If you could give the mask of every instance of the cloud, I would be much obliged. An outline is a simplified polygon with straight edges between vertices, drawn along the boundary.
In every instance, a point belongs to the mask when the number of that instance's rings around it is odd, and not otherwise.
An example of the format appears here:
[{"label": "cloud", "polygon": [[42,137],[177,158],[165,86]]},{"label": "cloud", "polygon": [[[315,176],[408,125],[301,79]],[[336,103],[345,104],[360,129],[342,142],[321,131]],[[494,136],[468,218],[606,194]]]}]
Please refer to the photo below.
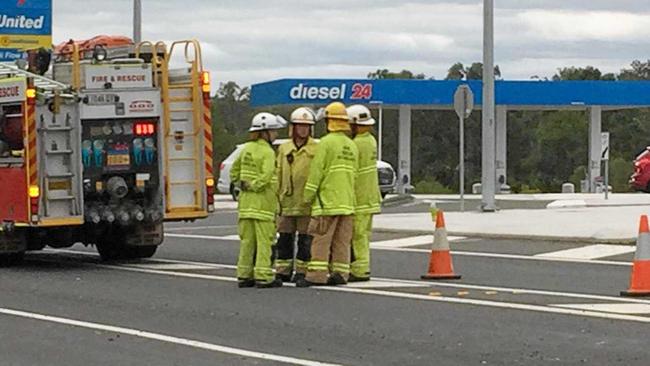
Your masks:
[{"label": "cloud", "polygon": [[[150,40],[199,39],[203,46],[205,67],[212,71],[215,82],[233,80],[243,85],[285,77],[363,77],[378,68],[405,69],[443,79],[448,67],[458,61],[468,64],[482,59],[482,0],[412,1],[384,0],[239,0],[143,0],[143,37]],[[535,74],[551,76],[558,67],[573,65],[576,61],[613,71],[624,67],[633,60],[648,57],[641,45],[650,35],[650,15],[647,8],[636,1],[578,0],[574,1],[544,0],[498,0],[496,6],[496,61],[506,78],[526,79]],[[87,38],[100,34],[132,34],[132,0],[86,0],[82,2],[68,0],[55,2],[54,37],[57,42],[73,38]]]}]

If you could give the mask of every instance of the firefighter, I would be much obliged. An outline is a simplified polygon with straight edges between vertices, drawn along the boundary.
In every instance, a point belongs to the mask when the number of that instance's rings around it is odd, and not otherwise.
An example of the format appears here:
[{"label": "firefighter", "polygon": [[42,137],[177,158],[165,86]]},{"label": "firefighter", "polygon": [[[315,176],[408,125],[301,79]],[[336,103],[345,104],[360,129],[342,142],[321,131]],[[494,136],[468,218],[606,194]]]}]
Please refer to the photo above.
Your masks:
[{"label": "firefighter", "polygon": [[249,130],[250,138],[233,164],[230,174],[232,182],[241,189],[238,207],[239,216],[238,229],[241,243],[237,269],[238,286],[242,288],[255,286],[259,288],[282,287],[282,281],[275,278],[273,271],[276,214],[278,206],[277,195],[277,181],[275,165],[275,152],[272,147],[272,143],[277,137],[277,130],[285,127],[287,123],[282,117],[267,113],[259,113],[252,119],[252,125]]},{"label": "firefighter", "polygon": [[290,123],[290,132],[291,140],[281,145],[278,150],[277,163],[279,186],[280,216],[278,220],[278,229],[279,237],[277,243],[278,257],[276,261],[276,276],[284,281],[291,281],[294,268],[294,247],[296,232],[298,233],[297,250],[295,264],[295,276],[294,281],[304,279],[310,257],[310,250],[312,238],[307,232],[310,219],[311,205],[303,201],[303,194],[310,166],[318,146],[316,141],[312,137],[312,130],[315,123],[315,113],[310,109],[302,107],[297,109],[291,114]]},{"label": "firefighter", "polygon": [[296,287],[308,287],[312,285],[337,285],[347,283],[350,270],[350,244],[352,237],[355,197],[354,188],[358,154],[357,147],[348,135],[350,131],[349,119],[345,106],[338,101],[328,105],[322,112],[326,121],[328,134],[321,139],[315,156],[310,167],[309,177],[305,186],[304,201],[312,204],[312,216],[307,233],[313,236],[311,255],[306,278],[296,282]]},{"label": "firefighter", "polygon": [[369,247],[372,228],[372,217],[381,211],[381,195],[379,190],[377,166],[377,143],[370,131],[375,122],[368,108],[362,105],[353,105],[347,109],[352,127],[353,139],[359,152],[358,172],[356,177],[355,186],[356,200],[354,222],[354,231],[352,243],[351,272],[349,282],[370,281],[370,252]]}]

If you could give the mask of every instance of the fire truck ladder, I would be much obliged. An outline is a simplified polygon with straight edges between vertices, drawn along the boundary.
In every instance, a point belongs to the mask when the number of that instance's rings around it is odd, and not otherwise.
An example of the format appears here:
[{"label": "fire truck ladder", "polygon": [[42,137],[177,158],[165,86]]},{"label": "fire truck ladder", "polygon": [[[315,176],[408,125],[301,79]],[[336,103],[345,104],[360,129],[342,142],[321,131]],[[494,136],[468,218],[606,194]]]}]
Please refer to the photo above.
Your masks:
[{"label": "fire truck ladder", "polygon": [[17,67],[17,66],[5,63],[0,63],[0,75],[7,77],[18,76],[23,76],[32,80],[34,87],[44,92],[56,92],[54,91],[62,92],[71,90],[71,86],[53,80],[41,75],[35,74]]},{"label": "fire truck ladder", "polygon": [[41,152],[38,165],[42,181],[39,184],[43,201],[43,212],[42,222],[63,223],[83,223],[80,198],[82,194],[79,179],[81,172],[78,153],[74,150],[73,146],[80,146],[79,130],[74,126],[74,116],[70,114],[75,110],[67,107],[65,102],[75,98],[71,86],[22,69],[14,65],[0,62],[0,77],[12,77],[21,76],[28,79],[31,87],[35,88],[40,95],[54,102],[52,112],[47,108],[36,108],[36,114],[27,117],[36,119],[36,129],[38,134],[39,148]]},{"label": "fire truck ladder", "polygon": [[[160,41],[154,45],[149,42],[140,43],[136,51],[136,58],[142,46],[148,46],[155,50],[153,64],[154,79],[161,90],[163,110],[164,141],[166,182],[166,218],[172,219],[180,217],[185,218],[192,212],[203,211],[203,190],[204,180],[200,155],[203,149],[202,128],[202,92],[200,82],[200,74],[203,69],[200,45],[196,40],[172,42],[168,52],[164,43]],[[179,48],[184,48],[184,57],[187,64],[184,68],[169,70],[170,59]]]}]

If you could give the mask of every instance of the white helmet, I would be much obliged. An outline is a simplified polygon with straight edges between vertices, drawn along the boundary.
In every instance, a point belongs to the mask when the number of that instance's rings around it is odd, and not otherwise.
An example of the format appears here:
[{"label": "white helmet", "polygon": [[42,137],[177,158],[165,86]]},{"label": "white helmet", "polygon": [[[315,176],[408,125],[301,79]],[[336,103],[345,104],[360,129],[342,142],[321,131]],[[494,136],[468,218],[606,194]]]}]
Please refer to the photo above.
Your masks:
[{"label": "white helmet", "polygon": [[274,115],[270,113],[265,112],[257,114],[253,117],[251,127],[248,131],[251,132],[281,129],[286,127],[288,123],[284,118],[278,115]]},{"label": "white helmet", "polygon": [[293,111],[290,118],[292,124],[305,124],[314,125],[316,121],[316,117],[314,112],[310,109],[305,107],[300,107]]},{"label": "white helmet", "polygon": [[350,124],[354,124],[367,126],[371,126],[375,124],[375,120],[372,116],[370,110],[366,107],[362,105],[354,105],[347,108],[347,112],[350,118]]}]

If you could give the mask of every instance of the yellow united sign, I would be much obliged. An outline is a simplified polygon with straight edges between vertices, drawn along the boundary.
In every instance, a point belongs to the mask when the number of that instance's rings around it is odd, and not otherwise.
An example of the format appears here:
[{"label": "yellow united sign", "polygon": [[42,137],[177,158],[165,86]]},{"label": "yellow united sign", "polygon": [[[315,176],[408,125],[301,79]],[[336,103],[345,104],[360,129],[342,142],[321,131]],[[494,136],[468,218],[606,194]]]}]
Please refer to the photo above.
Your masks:
[{"label": "yellow united sign", "polygon": [[4,35],[0,35],[0,48],[9,49],[22,50],[22,51],[42,48],[49,49],[52,47],[52,35],[31,35],[9,34]]}]

